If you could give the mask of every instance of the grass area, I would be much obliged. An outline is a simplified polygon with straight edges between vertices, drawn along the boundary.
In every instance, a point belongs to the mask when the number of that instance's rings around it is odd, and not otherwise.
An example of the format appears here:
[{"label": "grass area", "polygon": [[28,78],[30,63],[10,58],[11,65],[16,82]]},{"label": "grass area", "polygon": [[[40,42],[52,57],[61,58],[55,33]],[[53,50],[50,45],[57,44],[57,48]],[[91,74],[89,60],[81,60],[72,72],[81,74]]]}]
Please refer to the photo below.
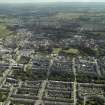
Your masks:
[{"label": "grass area", "polygon": [[63,49],[61,48],[53,48],[53,53],[55,54],[59,54],[59,52]]},{"label": "grass area", "polygon": [[78,53],[79,55],[79,50],[77,49],[71,48],[67,50],[63,50],[63,52],[73,54],[77,55]]},{"label": "grass area", "polygon": [[51,18],[60,19],[65,19],[70,20],[68,19],[73,19],[76,18],[74,19],[78,18],[80,18],[78,17],[84,14],[82,13],[83,14],[77,13],[59,13],[55,15]]},{"label": "grass area", "polygon": [[12,31],[8,30],[6,25],[2,24],[0,24],[0,38],[6,38],[4,37],[8,36],[12,34]]},{"label": "grass area", "polygon": [[104,35],[105,37],[105,32],[90,32],[97,35],[98,33],[98,35],[102,35],[103,36]]},{"label": "grass area", "polygon": [[39,51],[41,52],[36,52],[34,55],[34,57],[39,57],[39,58],[48,56],[48,53],[44,52],[43,52]]},{"label": "grass area", "polygon": [[95,13],[91,12],[90,13],[88,12],[74,12],[76,13],[71,12],[67,13],[63,12],[58,12],[60,13],[55,14],[49,18],[53,19],[60,20],[60,19],[67,20],[77,19],[82,16],[85,17],[83,16],[87,17],[91,17],[98,16],[104,17],[105,15],[105,13],[103,12],[101,13],[97,12],[93,12]]},{"label": "grass area", "polygon": [[0,92],[0,102],[4,102],[7,98],[8,94],[7,92]]}]

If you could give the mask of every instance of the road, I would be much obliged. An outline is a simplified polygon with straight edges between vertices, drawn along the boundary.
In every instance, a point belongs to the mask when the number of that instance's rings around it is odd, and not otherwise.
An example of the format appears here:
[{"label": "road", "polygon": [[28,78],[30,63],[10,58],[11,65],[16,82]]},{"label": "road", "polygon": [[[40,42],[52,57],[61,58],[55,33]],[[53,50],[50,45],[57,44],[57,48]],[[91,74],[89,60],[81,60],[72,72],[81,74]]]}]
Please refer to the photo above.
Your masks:
[{"label": "road", "polygon": [[1,86],[5,83],[6,79],[7,76],[12,74],[13,71],[10,69],[12,69],[12,65],[10,65],[8,70],[6,70],[3,74],[3,76],[1,80],[0,81],[0,85],[1,83],[0,87],[3,87]]},{"label": "road", "polygon": [[100,77],[101,77],[101,73],[98,65],[97,59],[95,59],[96,69],[97,72]]},{"label": "road", "polygon": [[[2,87],[5,83],[7,76],[12,74],[13,72],[12,68],[12,64],[10,64],[9,69],[4,72],[3,74],[2,81],[0,81],[1,83],[0,87],[1,86]],[[13,84],[10,88],[10,91],[6,101],[5,101],[4,105],[9,105],[10,103],[9,97],[10,99],[10,97],[13,93],[14,89]],[[12,60],[10,61],[14,62],[16,61]]]},{"label": "road", "polygon": [[73,90],[74,98],[74,105],[78,104],[77,103],[77,98],[76,94],[77,90],[77,86],[76,73],[75,62],[75,58],[73,58],[73,67],[72,65],[73,69],[73,70],[75,78],[73,87],[74,91]]},{"label": "road", "polygon": [[42,100],[46,86],[48,82],[48,79],[50,74],[50,70],[52,66],[53,62],[52,58],[50,61],[50,63],[48,68],[46,80],[43,81],[41,88],[39,91],[38,96],[39,99],[36,101],[35,105],[40,105],[42,102]]},{"label": "road", "polygon": [[38,98],[40,98],[36,101],[35,105],[40,105],[42,102],[43,93],[44,93],[46,86],[48,81],[46,80],[44,80],[42,84],[42,86],[38,94]]},{"label": "road", "polygon": [[86,105],[86,96],[84,96],[84,105]]}]

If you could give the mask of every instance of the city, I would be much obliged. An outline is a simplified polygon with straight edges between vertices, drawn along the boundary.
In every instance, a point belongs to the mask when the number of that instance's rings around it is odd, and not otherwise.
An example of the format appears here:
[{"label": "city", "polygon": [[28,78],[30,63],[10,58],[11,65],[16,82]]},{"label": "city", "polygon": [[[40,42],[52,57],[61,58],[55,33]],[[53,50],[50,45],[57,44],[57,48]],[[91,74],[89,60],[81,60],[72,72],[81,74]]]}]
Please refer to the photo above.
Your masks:
[{"label": "city", "polygon": [[57,3],[48,4],[47,3],[43,4],[0,4],[0,105],[105,105],[105,4],[103,3],[60,3],[60,5]]}]

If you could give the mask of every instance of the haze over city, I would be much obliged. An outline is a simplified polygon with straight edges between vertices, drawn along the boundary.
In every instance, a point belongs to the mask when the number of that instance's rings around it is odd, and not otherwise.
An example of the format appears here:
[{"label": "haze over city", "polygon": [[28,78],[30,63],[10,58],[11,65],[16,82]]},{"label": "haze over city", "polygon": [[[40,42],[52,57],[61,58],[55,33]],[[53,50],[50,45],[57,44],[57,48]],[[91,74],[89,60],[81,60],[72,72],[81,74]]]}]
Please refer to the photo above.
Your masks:
[{"label": "haze over city", "polygon": [[21,3],[34,2],[105,2],[105,0],[0,0],[0,3]]}]

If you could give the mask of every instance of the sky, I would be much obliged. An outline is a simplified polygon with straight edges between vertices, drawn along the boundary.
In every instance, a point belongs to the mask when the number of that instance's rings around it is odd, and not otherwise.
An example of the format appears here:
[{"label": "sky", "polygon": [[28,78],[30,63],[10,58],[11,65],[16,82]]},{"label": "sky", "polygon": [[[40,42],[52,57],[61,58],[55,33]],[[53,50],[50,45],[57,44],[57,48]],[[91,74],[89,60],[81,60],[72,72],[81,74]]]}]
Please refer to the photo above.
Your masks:
[{"label": "sky", "polygon": [[0,0],[0,3],[19,3],[32,2],[105,2],[105,0]]}]

